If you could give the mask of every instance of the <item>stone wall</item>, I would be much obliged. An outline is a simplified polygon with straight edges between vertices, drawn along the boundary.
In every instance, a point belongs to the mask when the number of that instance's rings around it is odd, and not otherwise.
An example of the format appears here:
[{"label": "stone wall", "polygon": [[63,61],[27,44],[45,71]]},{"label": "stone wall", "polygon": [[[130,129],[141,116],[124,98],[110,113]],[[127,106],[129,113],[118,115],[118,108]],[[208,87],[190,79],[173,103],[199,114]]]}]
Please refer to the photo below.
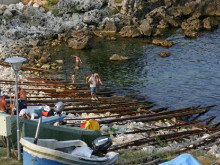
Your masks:
[{"label": "stone wall", "polygon": [[22,0],[0,0],[0,4],[6,4],[7,5],[17,3],[21,1]]}]

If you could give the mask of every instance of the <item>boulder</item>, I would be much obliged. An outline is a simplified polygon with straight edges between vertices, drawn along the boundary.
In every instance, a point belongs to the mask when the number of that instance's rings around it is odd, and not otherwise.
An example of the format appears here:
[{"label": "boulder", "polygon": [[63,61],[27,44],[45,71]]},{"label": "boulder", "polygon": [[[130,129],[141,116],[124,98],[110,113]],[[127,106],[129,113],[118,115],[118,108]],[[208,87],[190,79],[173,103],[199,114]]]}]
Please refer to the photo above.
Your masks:
[{"label": "boulder", "polygon": [[131,38],[139,37],[141,35],[138,29],[134,26],[127,26],[123,27],[119,33],[122,37],[133,37]]},{"label": "boulder", "polygon": [[181,26],[182,29],[185,30],[190,31],[188,30],[194,31],[198,31],[202,29],[202,25],[200,20],[199,19],[194,17],[191,17],[189,18],[182,23]]},{"label": "boulder", "polygon": [[209,17],[205,18],[203,21],[203,25],[204,29],[208,30],[212,30],[218,27],[218,22],[217,22],[211,18]]},{"label": "boulder", "polygon": [[98,24],[100,22],[101,18],[101,14],[99,10],[97,9],[93,10],[90,11],[85,13],[84,15],[83,22],[89,24]]},{"label": "boulder", "polygon": [[186,37],[192,38],[196,38],[202,35],[197,31],[193,30],[185,30],[183,31]]},{"label": "boulder", "polygon": [[158,54],[160,55],[158,56],[163,57],[168,57],[172,54],[169,52],[162,52]]},{"label": "boulder", "polygon": [[141,21],[141,24],[138,28],[138,29],[142,35],[147,36],[151,36],[153,28],[152,29],[151,24],[153,20],[152,19],[148,17],[148,19],[145,19]]},{"label": "boulder", "polygon": [[106,3],[105,0],[63,0],[58,2],[58,6],[59,14],[72,13],[70,14],[76,13],[80,13],[87,12],[94,9],[99,9],[97,10],[101,9],[102,6]]},{"label": "boulder", "polygon": [[116,33],[117,31],[117,27],[115,21],[115,20],[116,19],[107,17],[105,18],[104,19],[99,26],[99,28],[102,32],[109,33]]},{"label": "boulder", "polygon": [[179,25],[178,23],[173,16],[169,14],[168,10],[163,6],[161,7],[159,7],[150,12],[145,16],[148,17],[149,17],[153,19],[156,24],[158,21],[159,20],[163,20],[167,22],[167,23],[173,27],[178,27]]},{"label": "boulder", "polygon": [[113,54],[110,58],[111,61],[116,61],[129,60],[130,58],[125,56],[121,56],[117,54]]},{"label": "boulder", "polygon": [[151,42],[155,45],[166,47],[170,47],[175,44],[171,41],[163,40],[159,40],[155,39]]},{"label": "boulder", "polygon": [[85,49],[86,48],[88,44],[89,38],[88,36],[85,36],[81,38],[71,38],[67,40],[68,46],[69,47],[73,48],[74,49]]}]

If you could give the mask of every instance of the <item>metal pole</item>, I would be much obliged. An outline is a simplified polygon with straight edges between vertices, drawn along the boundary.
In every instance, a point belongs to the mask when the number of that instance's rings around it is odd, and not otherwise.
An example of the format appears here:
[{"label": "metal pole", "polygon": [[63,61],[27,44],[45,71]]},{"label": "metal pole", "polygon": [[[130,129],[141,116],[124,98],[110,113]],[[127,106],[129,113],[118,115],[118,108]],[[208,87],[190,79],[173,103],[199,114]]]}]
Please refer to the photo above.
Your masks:
[{"label": "metal pole", "polygon": [[20,141],[19,143],[20,139],[20,135],[19,122],[19,117],[18,102],[18,84],[17,86],[18,78],[18,71],[15,71],[16,83],[15,81],[16,87],[16,108],[17,122],[17,144],[18,156],[18,160],[21,160],[21,155],[20,150],[21,152],[20,147]]}]

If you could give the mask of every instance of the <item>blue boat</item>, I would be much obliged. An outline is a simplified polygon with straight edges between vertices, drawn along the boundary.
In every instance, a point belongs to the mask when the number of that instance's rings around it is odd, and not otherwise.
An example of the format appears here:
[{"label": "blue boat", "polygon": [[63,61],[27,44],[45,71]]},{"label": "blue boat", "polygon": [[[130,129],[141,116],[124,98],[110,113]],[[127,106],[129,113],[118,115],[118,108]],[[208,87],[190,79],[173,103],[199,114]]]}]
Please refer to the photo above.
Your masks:
[{"label": "blue boat", "polygon": [[52,115],[46,116],[42,116],[41,111],[47,111],[47,112],[51,111],[51,108],[50,107],[46,105],[42,106],[27,106],[27,109],[26,109],[28,113],[31,117],[31,120],[36,121],[38,121],[38,119],[41,115],[42,117],[42,123],[53,123],[62,121],[66,116],[66,114],[63,110],[64,108],[64,104],[62,102],[58,102],[55,106],[54,110],[56,111],[52,113],[54,114]]},{"label": "blue boat", "polygon": [[[60,141],[53,139],[38,139],[37,144],[34,144],[34,138],[24,137],[22,138],[21,138],[20,142],[23,146],[23,165],[31,165],[29,164],[36,165],[114,165],[116,162],[118,158],[118,153],[114,152],[108,152],[105,154],[101,156],[97,156],[92,154],[73,154],[73,153],[76,149],[85,148],[89,148],[86,143],[80,140],[74,140]],[[99,141],[102,141],[106,139],[103,139]]]}]

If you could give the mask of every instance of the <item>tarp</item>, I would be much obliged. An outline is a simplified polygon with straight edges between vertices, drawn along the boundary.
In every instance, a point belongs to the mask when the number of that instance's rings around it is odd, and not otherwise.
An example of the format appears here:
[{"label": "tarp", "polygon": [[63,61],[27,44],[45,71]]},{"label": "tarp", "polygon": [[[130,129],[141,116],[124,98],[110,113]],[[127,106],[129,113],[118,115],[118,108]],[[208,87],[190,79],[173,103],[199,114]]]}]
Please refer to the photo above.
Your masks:
[{"label": "tarp", "polygon": [[[89,145],[90,147],[92,142],[92,141],[98,137],[102,136],[101,135],[100,131],[96,130],[91,130],[82,128],[66,126],[54,126],[49,124],[45,124],[41,123],[39,134],[39,139],[55,139],[60,141],[67,140],[76,140],[78,139],[83,141]],[[20,118],[20,125],[21,137],[35,137],[36,128],[38,123],[35,121],[30,120],[22,118]],[[17,135],[16,116],[12,116],[11,121],[12,119],[12,131],[12,135],[8,138],[13,140],[14,147],[16,147],[17,137]],[[2,146],[2,142],[0,140],[0,146]]]},{"label": "tarp", "polygon": [[182,154],[175,158],[167,162],[161,163],[163,164],[158,164],[161,165],[203,165],[195,159],[192,155],[185,153],[183,154]]}]

